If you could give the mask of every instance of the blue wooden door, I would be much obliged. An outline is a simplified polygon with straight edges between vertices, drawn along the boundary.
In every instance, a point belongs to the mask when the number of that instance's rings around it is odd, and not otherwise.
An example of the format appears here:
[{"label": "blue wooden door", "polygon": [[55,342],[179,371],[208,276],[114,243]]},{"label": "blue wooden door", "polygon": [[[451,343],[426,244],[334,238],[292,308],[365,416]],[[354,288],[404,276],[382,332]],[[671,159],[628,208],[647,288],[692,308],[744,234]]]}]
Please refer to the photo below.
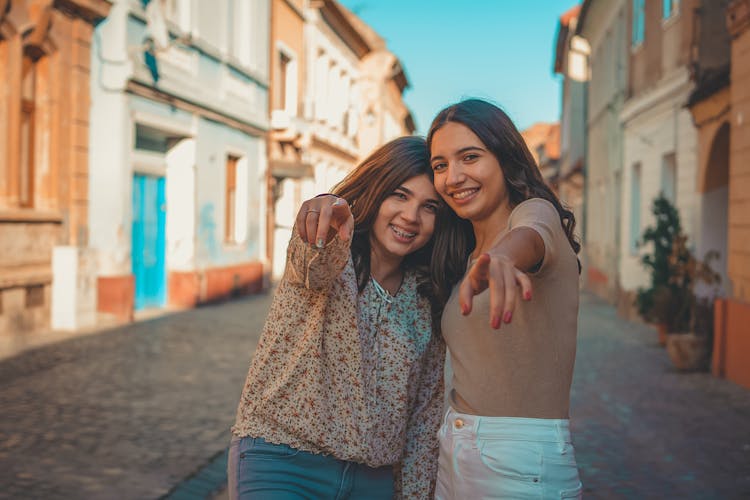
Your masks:
[{"label": "blue wooden door", "polygon": [[166,293],[165,250],[165,179],[161,177],[155,177],[136,174],[133,181],[133,214],[132,237],[132,266],[135,279],[135,309],[141,309],[147,307],[159,307],[164,305]]}]

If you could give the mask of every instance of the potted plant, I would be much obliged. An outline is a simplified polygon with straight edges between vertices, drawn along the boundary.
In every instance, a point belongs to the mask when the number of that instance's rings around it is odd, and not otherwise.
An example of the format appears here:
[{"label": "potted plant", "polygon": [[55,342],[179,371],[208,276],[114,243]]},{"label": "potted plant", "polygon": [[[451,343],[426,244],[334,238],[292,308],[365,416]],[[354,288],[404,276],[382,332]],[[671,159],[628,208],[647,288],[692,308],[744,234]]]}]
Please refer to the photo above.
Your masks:
[{"label": "potted plant", "polygon": [[655,220],[655,224],[646,228],[642,236],[642,245],[648,245],[648,251],[641,256],[641,264],[648,270],[650,277],[650,285],[646,288],[638,288],[636,295],[635,304],[640,315],[645,320],[655,324],[659,333],[659,344],[666,345],[667,323],[672,313],[672,295],[669,285],[669,259],[675,239],[682,231],[679,213],[667,198],[660,194],[652,203],[652,212]]},{"label": "potted plant", "polygon": [[[720,276],[711,266],[711,262],[719,257],[718,251],[709,251],[703,260],[698,260],[687,247],[687,236],[680,234],[674,241],[668,261],[669,277],[668,288],[670,292],[669,309],[671,313],[667,321],[667,351],[675,367],[682,372],[707,369],[711,353],[713,329],[713,300],[716,294],[715,285],[720,284]],[[701,295],[697,294],[697,288],[701,283],[706,288]]]}]

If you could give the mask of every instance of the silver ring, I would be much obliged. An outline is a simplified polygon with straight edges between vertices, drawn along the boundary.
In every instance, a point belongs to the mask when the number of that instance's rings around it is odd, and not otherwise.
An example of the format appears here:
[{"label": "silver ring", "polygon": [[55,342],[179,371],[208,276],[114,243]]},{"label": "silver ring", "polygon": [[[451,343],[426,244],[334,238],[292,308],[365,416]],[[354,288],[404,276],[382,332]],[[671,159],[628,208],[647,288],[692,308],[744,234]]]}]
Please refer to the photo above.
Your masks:
[{"label": "silver ring", "polygon": [[311,212],[316,213],[320,213],[320,211],[319,210],[309,209],[306,212],[306,214]]}]

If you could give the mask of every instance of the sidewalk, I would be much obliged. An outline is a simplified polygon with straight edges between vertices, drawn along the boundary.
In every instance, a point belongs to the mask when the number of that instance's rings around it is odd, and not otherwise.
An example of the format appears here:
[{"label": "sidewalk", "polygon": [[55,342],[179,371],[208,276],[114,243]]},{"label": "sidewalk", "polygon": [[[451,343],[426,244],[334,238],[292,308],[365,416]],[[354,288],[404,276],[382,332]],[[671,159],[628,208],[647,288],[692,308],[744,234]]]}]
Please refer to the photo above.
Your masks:
[{"label": "sidewalk", "polygon": [[[268,294],[165,316],[46,346],[0,362],[0,498],[136,499],[147,498],[227,498],[221,488],[225,481],[224,454],[244,378],[270,301]],[[572,396],[572,427],[586,498],[750,498],[750,391],[705,373],[683,374],[674,372],[663,348],[657,346],[655,332],[648,326],[629,323],[617,318],[612,307],[588,295],[582,295],[579,346]]]}]

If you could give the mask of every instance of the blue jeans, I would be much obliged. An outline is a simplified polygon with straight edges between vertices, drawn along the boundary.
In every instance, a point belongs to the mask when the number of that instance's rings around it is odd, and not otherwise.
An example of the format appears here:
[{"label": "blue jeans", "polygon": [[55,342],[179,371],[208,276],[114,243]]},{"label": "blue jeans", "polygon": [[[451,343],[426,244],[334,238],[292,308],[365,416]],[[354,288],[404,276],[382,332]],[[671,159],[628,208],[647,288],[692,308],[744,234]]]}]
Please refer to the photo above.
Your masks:
[{"label": "blue jeans", "polygon": [[374,468],[359,463],[340,460],[331,456],[310,453],[281,444],[270,443],[261,438],[246,437],[241,438],[234,436],[231,441],[228,456],[228,490],[230,500],[247,499],[257,500],[340,499],[389,499],[393,497],[394,485],[393,467],[389,466]]}]

